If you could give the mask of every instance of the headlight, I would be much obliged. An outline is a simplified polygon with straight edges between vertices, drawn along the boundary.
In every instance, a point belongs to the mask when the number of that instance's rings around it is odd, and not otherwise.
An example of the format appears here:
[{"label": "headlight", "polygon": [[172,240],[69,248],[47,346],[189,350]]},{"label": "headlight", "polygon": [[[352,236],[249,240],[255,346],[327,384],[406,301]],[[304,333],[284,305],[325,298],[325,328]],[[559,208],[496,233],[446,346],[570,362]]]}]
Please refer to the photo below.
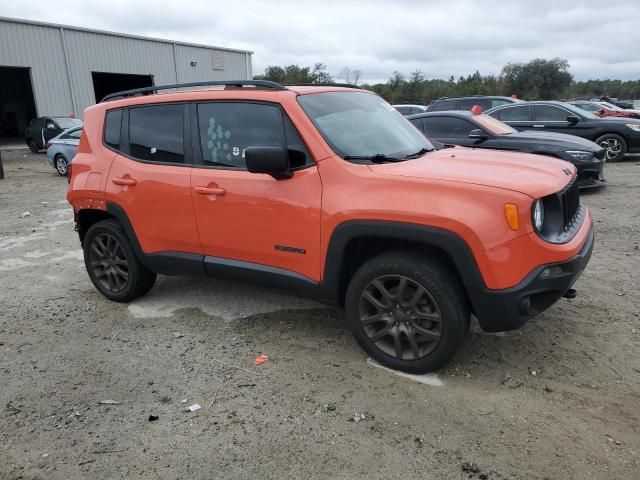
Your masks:
[{"label": "headlight", "polygon": [[640,124],[626,124],[626,126],[633,130],[637,132],[640,132]]},{"label": "headlight", "polygon": [[539,232],[541,232],[543,227],[544,221],[544,207],[542,201],[539,199],[534,201],[532,208],[532,216],[534,228]]},{"label": "headlight", "polygon": [[578,160],[588,160],[592,158],[594,154],[595,153],[584,151],[566,151],[565,153],[569,155],[571,157]]}]

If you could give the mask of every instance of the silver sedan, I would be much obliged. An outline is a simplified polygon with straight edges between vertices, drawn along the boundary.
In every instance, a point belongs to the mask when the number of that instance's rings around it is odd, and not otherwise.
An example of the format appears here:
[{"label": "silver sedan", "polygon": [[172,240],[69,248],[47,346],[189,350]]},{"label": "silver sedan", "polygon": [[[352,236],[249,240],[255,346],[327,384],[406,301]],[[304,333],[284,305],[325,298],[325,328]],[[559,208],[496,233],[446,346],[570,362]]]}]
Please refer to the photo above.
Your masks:
[{"label": "silver sedan", "polygon": [[76,152],[82,132],[82,126],[66,130],[57,136],[48,141],[46,145],[47,157],[49,164],[62,176],[67,176],[68,167]]}]

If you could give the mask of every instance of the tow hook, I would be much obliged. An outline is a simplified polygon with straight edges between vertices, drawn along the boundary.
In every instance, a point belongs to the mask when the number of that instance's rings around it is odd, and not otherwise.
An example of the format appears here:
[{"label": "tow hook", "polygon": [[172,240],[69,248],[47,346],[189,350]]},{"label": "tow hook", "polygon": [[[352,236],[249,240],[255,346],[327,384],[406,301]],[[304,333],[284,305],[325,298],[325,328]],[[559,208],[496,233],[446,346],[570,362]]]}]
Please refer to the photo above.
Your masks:
[{"label": "tow hook", "polygon": [[563,298],[573,299],[577,297],[577,292],[575,289],[571,288],[563,295]]}]

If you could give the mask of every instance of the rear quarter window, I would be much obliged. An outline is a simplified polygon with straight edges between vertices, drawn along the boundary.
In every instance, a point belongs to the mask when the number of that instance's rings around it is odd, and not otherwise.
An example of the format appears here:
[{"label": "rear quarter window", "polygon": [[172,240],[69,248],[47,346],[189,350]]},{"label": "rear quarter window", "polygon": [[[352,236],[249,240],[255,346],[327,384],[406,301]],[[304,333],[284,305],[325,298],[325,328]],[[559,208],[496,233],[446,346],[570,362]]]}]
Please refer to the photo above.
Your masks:
[{"label": "rear quarter window", "polygon": [[120,150],[121,144],[120,135],[121,137],[122,110],[112,110],[107,112],[105,121],[104,138],[104,143],[111,148],[116,150]]}]

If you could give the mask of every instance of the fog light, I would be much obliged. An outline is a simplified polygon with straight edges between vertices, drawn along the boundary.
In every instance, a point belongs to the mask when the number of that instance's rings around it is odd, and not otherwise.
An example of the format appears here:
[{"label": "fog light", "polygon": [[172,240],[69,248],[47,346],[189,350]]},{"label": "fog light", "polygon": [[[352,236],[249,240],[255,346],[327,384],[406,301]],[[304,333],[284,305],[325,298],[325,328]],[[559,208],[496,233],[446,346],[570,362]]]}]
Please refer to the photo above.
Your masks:
[{"label": "fog light", "polygon": [[558,266],[551,266],[553,267],[548,267],[546,268],[540,273],[539,278],[542,280],[548,279],[548,278],[556,276],[562,273],[563,272],[562,267]]}]

